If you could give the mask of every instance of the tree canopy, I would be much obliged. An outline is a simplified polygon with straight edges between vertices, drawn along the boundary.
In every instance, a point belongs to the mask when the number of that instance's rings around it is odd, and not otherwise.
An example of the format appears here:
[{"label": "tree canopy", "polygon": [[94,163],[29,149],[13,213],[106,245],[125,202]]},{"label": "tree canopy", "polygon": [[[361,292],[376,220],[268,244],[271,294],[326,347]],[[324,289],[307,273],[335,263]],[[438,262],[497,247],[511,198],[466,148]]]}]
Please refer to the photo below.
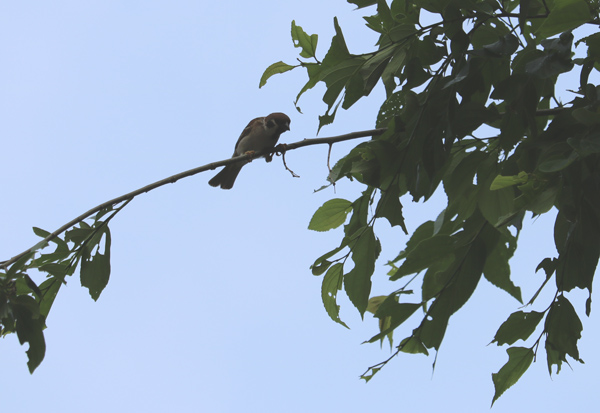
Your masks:
[{"label": "tree canopy", "polygon": [[[483,277],[522,304],[537,304],[539,290],[555,288],[554,298],[537,312],[525,307],[507,316],[492,341],[500,346],[507,345],[508,362],[492,375],[496,399],[524,374],[543,345],[550,373],[571,360],[582,361],[577,346],[584,326],[567,293],[575,289],[588,289],[589,295],[584,313],[590,315],[592,283],[600,253],[600,115],[598,107],[599,87],[592,82],[600,67],[600,35],[585,29],[599,27],[598,1],[582,0],[539,0],[517,1],[481,0],[353,0],[358,8],[376,7],[374,14],[365,18],[368,29],[380,34],[374,52],[351,54],[338,20],[334,20],[335,34],[323,58],[317,53],[318,35],[310,35],[292,21],[292,41],[300,51],[299,64],[274,63],[265,72],[259,86],[263,86],[271,76],[304,67],[309,77],[295,100],[322,81],[327,112],[319,118],[319,128],[334,122],[338,108],[349,109],[382,81],[386,94],[369,141],[358,145],[332,167],[328,179],[331,185],[346,177],[364,188],[357,200],[331,199],[317,210],[308,228],[323,232],[344,226],[340,244],[314,261],[312,274],[323,275],[322,298],[328,315],[343,326],[336,297],[342,288],[361,315],[371,311],[379,321],[379,330],[368,342],[388,341],[395,348],[390,358],[368,369],[362,376],[367,381],[394,357],[402,353],[427,354],[440,349],[450,318],[468,301]],[[175,176],[103,204],[53,232],[33,228],[42,241],[16,257],[0,263],[0,334],[16,333],[21,344],[28,343],[28,366],[32,373],[45,357],[44,322],[65,279],[79,270],[81,283],[96,301],[109,281],[111,236],[108,225],[133,197],[163,184],[214,167],[217,163]],[[557,210],[554,232],[555,249],[537,266],[546,276],[537,293],[524,299],[510,277],[509,261],[515,252],[524,219]],[[382,248],[373,226],[380,217],[410,237],[388,261],[390,279],[399,285],[386,296],[371,296],[371,279]],[[446,208],[409,234],[402,212],[402,202],[427,200],[442,189],[448,199]],[[557,89],[557,78],[564,73],[577,74],[580,81],[569,85],[569,93]],[[399,327],[413,331],[394,344],[393,333]],[[29,274],[36,269],[47,276],[38,286]],[[243,157],[219,163],[244,161]],[[415,314],[421,320],[412,326]]]},{"label": "tree canopy", "polygon": [[[362,376],[367,381],[399,353],[424,353],[440,349],[450,317],[468,301],[482,277],[523,303],[531,306],[552,279],[557,293],[543,311],[516,310],[499,328],[492,342],[508,346],[508,362],[492,377],[495,388],[494,401],[528,369],[543,343],[550,373],[555,365],[557,373],[568,358],[582,362],[577,346],[584,326],[566,293],[576,288],[589,290],[585,313],[590,316],[592,283],[600,253],[600,87],[590,82],[590,74],[600,69],[600,35],[584,28],[599,26],[598,1],[572,0],[531,0],[527,1],[465,0],[349,0],[359,8],[376,6],[376,13],[365,18],[367,28],[380,34],[376,50],[358,55],[351,53],[337,19],[331,45],[321,61],[317,56],[318,35],[309,35],[293,21],[292,30],[293,46],[300,48],[299,65],[276,62],[264,72],[262,86],[271,75],[305,67],[309,78],[296,100],[321,81],[327,86],[323,98],[328,110],[319,118],[320,127],[332,123],[340,106],[348,110],[382,81],[387,95],[374,124],[387,132],[355,147],[332,168],[327,180],[333,185],[343,177],[365,185],[361,196],[357,200],[332,199],[317,210],[308,228],[322,232],[344,225],[341,244],[315,260],[311,272],[323,276],[322,298],[330,318],[343,325],[335,297],[342,287],[361,315],[370,310],[379,320],[379,332],[368,341],[392,340],[392,333],[420,309],[422,316],[411,332],[396,345],[392,357],[368,369]],[[511,281],[509,261],[518,246],[518,236],[528,212],[534,217],[557,209],[554,231],[556,253],[550,251],[537,267],[547,275],[536,294],[524,302],[520,288]],[[373,227],[378,218],[402,229],[411,238],[395,257],[388,258],[390,280],[400,282],[387,296],[371,297],[371,278],[382,247]],[[403,195],[426,201],[441,187],[447,196],[447,207],[409,235],[402,214]],[[558,76],[575,70],[580,82],[569,85],[571,99],[564,101],[565,92],[556,89]],[[421,291],[419,299],[410,295],[415,288]],[[585,52],[575,56],[574,48],[580,46]]]}]

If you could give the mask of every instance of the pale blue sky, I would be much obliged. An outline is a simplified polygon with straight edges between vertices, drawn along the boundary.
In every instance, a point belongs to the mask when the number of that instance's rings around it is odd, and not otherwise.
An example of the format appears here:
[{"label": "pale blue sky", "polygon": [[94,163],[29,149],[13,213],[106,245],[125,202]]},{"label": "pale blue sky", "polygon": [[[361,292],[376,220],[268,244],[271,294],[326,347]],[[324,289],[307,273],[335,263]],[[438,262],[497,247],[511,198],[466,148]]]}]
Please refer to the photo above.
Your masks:
[{"label": "pale blue sky", "polygon": [[[342,293],[342,319],[351,327],[349,331],[329,320],[320,300],[320,280],[308,271],[313,259],[339,244],[340,232],[317,233],[306,230],[312,213],[332,196],[354,200],[360,187],[343,182],[333,191],[312,192],[325,182],[327,147],[309,147],[289,153],[286,162],[301,178],[292,178],[277,158],[271,165],[259,160],[244,169],[232,191],[222,191],[206,185],[213,172],[201,174],[137,197],[113,222],[112,281],[95,303],[74,276],[60,292],[46,325],[47,358],[32,376],[27,371],[25,350],[12,335],[0,342],[0,362],[4,375],[1,393],[3,411],[120,412],[208,412],[435,411],[487,411],[494,392],[491,376],[506,360],[505,349],[489,345],[497,328],[520,304],[483,280],[473,298],[451,322],[432,376],[433,357],[403,355],[392,362],[367,385],[357,377],[368,367],[388,357],[389,349],[360,343],[377,333],[377,322],[368,314],[363,322]],[[319,33],[321,57],[328,47],[337,15],[352,52],[369,51],[376,39],[363,28],[362,14],[343,1],[257,2],[139,1],[62,1],[0,2],[0,134],[4,146],[0,172],[4,196],[0,208],[0,259],[6,259],[36,243],[31,226],[52,230],[99,203],[175,173],[230,156],[239,133],[250,119],[280,110],[291,116],[291,130],[280,140],[291,142],[315,136],[318,115],[324,113],[321,85],[301,99],[302,115],[291,104],[306,78],[302,72],[276,76],[260,91],[257,83],[266,66],[281,59],[293,64],[297,55],[289,36],[292,18],[309,33]],[[583,313],[585,294],[570,295],[585,325],[579,351],[586,364],[573,363],[550,380],[543,353],[522,379],[496,403],[493,412],[538,411],[592,411],[600,400],[596,387],[600,359],[595,345],[600,337],[595,308],[588,320]],[[528,299],[544,277],[533,272],[540,260],[553,252],[552,217],[543,217],[528,226],[521,236],[519,253],[512,262],[514,279]],[[371,128],[384,92],[379,86],[370,98],[339,114],[335,124],[322,130],[321,137]],[[397,254],[407,237],[381,223],[375,228],[385,245],[374,279],[374,296],[391,291],[383,263]],[[407,205],[405,211],[409,230],[436,216],[442,206],[439,198],[430,205]],[[335,145],[333,158],[343,155],[357,142]],[[549,295],[540,298],[538,310],[549,304]],[[409,333],[410,326],[396,335],[397,340]]]}]

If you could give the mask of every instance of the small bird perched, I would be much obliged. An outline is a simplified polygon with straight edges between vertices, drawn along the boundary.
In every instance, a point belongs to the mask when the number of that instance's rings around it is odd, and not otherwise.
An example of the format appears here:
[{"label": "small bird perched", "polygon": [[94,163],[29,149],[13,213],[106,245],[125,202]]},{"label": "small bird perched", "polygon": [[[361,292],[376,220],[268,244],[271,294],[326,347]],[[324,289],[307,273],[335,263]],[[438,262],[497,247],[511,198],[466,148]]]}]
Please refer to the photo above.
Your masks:
[{"label": "small bird perched", "polygon": [[[264,150],[274,148],[281,134],[286,131],[290,130],[290,118],[283,113],[276,112],[264,117],[260,117],[252,120],[245,128],[237,141],[234,152],[232,156],[233,157]],[[251,161],[247,161],[227,165],[216,175],[208,183],[214,187],[220,187],[223,189],[231,189],[242,167]],[[272,155],[266,155],[265,158],[268,163],[272,160]]]}]

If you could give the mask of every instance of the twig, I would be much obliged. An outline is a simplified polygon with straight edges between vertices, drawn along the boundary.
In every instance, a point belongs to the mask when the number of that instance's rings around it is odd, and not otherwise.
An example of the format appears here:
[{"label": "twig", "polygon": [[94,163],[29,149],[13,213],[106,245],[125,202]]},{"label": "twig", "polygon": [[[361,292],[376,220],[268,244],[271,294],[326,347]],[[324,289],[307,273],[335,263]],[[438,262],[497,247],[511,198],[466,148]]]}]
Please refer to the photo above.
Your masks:
[{"label": "twig", "polygon": [[330,158],[333,144],[332,146],[331,142],[329,145],[328,151],[327,162],[327,166],[330,174],[332,171],[332,170],[330,166]]},{"label": "twig", "polygon": [[281,155],[282,157],[283,164],[286,170],[289,171],[294,178],[299,178],[300,176],[298,175],[290,169],[287,165],[285,158],[285,153],[287,149],[287,145],[285,144],[279,144],[274,148],[276,156],[277,155]]}]

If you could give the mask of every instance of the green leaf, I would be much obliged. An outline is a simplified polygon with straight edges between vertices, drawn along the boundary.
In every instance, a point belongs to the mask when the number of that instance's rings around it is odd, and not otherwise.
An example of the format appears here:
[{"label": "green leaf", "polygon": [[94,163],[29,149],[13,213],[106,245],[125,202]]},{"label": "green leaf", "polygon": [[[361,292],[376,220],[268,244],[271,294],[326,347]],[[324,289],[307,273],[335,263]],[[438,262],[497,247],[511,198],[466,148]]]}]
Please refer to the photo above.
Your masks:
[{"label": "green leaf", "polygon": [[368,96],[380,78],[392,56],[393,49],[389,48],[379,52],[368,58],[366,61],[362,59],[353,59],[349,61],[351,65],[360,64],[354,71],[352,76],[348,80],[346,84],[346,91],[342,106],[343,109],[348,109],[363,96]]},{"label": "green leaf", "polygon": [[426,239],[413,246],[407,244],[405,251],[401,254],[401,258],[406,258],[405,260],[395,273],[391,280],[395,280],[407,275],[419,272],[436,264],[436,269],[439,271],[448,267],[454,260],[456,247],[452,238],[447,235],[439,235]]},{"label": "green leaf", "polygon": [[315,63],[304,63],[302,66],[306,68],[309,79],[305,85],[302,88],[296,97],[294,104],[299,112],[302,113],[300,109],[297,105],[300,98],[305,92],[312,88],[319,82],[321,74],[323,70],[323,66],[319,64]]},{"label": "green leaf", "polygon": [[504,37],[500,38],[497,42],[484,46],[483,45],[483,50],[492,54],[496,56],[509,56],[513,54],[517,50],[519,45],[519,41],[517,37],[511,33],[507,33]]},{"label": "green leaf", "polygon": [[37,285],[27,274],[23,274],[23,277],[27,286],[37,297],[41,297],[42,295],[41,291]]},{"label": "green leaf", "polygon": [[500,326],[496,334],[492,343],[496,342],[498,346],[505,344],[513,345],[518,340],[527,340],[534,331],[544,316],[544,313],[536,312],[535,311],[529,312],[518,311],[510,315],[508,319]]},{"label": "green leaf", "polygon": [[365,8],[366,7],[377,4],[377,0],[348,0],[348,3],[355,4],[357,7],[357,9]]},{"label": "green leaf", "polygon": [[346,293],[351,301],[363,317],[367,308],[371,287],[371,277],[373,273],[376,260],[381,250],[381,246],[374,233],[372,227],[365,227],[352,246],[352,259],[355,267],[344,276],[344,285]]},{"label": "green leaf", "polygon": [[585,157],[592,154],[600,153],[600,134],[591,134],[578,139],[572,138],[568,138],[567,142],[570,146],[574,148],[577,153],[580,157]]},{"label": "green leaf", "polygon": [[396,328],[406,321],[418,309],[422,307],[421,303],[416,304],[412,303],[398,303],[395,296],[391,295],[379,306],[375,316],[376,317],[382,320],[388,317],[391,319],[388,327],[384,329],[378,334],[369,339],[367,342],[372,343],[383,339]]},{"label": "green leaf", "polygon": [[28,263],[35,254],[35,251],[30,251],[24,255],[11,265],[6,272],[6,278],[11,279],[15,278],[20,271],[28,267]]},{"label": "green leaf", "polygon": [[534,354],[533,349],[521,347],[512,347],[507,349],[507,353],[509,357],[508,362],[496,373],[492,374],[492,378],[495,388],[495,392],[492,403],[492,406],[497,399],[509,388],[516,383],[529,367],[534,359]]},{"label": "green leaf", "polygon": [[511,188],[506,188],[495,190],[488,190],[484,188],[479,193],[478,206],[483,216],[494,226],[500,224],[503,220],[514,212],[514,190]]},{"label": "green leaf", "polygon": [[332,264],[327,260],[339,252],[347,246],[344,241],[340,246],[316,259],[312,266],[310,268],[314,275],[320,275]]},{"label": "green leaf", "polygon": [[366,311],[371,312],[369,313],[375,314],[380,306],[388,297],[389,296],[374,296],[376,297],[372,297],[369,299]]},{"label": "green leaf", "polygon": [[[486,257],[485,244],[476,237],[470,244],[458,249],[455,254],[463,259],[457,259],[460,265],[456,264],[441,272],[436,274],[444,285],[429,309],[428,316],[422,324],[419,336],[424,345],[429,348],[439,349],[447,327],[450,316],[460,309],[469,299],[474,291],[481,277]],[[475,220],[480,224],[482,220],[479,215]]]},{"label": "green leaf", "polygon": [[498,175],[492,182],[490,188],[493,191],[512,186],[525,184],[528,180],[528,174],[522,170],[518,175],[506,176]]},{"label": "green leaf", "polygon": [[[58,254],[62,254],[70,252],[68,245],[64,240],[57,236],[56,236],[49,240],[49,242],[55,243],[57,247],[54,253]],[[34,228],[34,232],[39,236],[45,239],[51,234],[46,231],[42,230],[38,228]]]},{"label": "green leaf", "polygon": [[539,38],[545,38],[574,29],[587,22],[592,20],[588,3],[584,0],[561,0],[559,1],[553,1],[554,5],[548,17],[544,19],[540,26],[534,32],[535,36]]},{"label": "green leaf", "polygon": [[43,292],[41,300],[39,306],[40,306],[39,310],[41,315],[47,317],[58,292],[64,281],[64,275],[62,278],[58,277],[52,277],[46,280],[41,284],[40,283],[39,289]]},{"label": "green leaf", "polygon": [[38,237],[45,238],[50,235],[50,232],[49,232],[37,227],[32,227],[33,231]]},{"label": "green leaf", "polygon": [[397,85],[395,78],[398,77],[404,65],[407,54],[405,48],[401,47],[397,48],[394,54],[381,75],[381,78],[385,86],[387,96],[390,97],[394,91]]},{"label": "green leaf", "polygon": [[377,217],[381,217],[386,218],[392,227],[397,225],[401,227],[404,233],[408,235],[408,231],[405,225],[404,218],[402,211],[402,206],[397,191],[385,191],[382,195],[378,203],[377,212]]},{"label": "green leaf", "polygon": [[299,66],[295,66],[289,65],[281,61],[274,63],[267,68],[263,74],[260,80],[259,85],[259,89],[266,84],[269,78],[276,74],[285,73]]},{"label": "green leaf", "polygon": [[81,286],[88,288],[91,297],[96,301],[99,297],[101,293],[108,283],[110,275],[110,255],[111,237],[108,227],[104,227],[103,234],[105,238],[104,248],[105,254],[101,254],[99,250],[91,258],[88,256],[84,256],[81,265],[80,276]]},{"label": "green leaf", "polygon": [[316,50],[318,39],[318,35],[314,34],[309,36],[301,27],[296,25],[294,20],[292,21],[291,32],[292,39],[295,47],[300,47],[302,50],[300,54],[301,57],[308,58],[315,57]]},{"label": "green leaf", "polygon": [[337,292],[342,288],[343,274],[343,266],[341,263],[337,263],[330,267],[325,276],[322,283],[321,295],[323,303],[327,313],[331,319],[347,328],[349,327],[339,318],[339,305],[337,305]]},{"label": "green leaf", "polygon": [[356,239],[356,234],[360,234],[363,228],[367,226],[367,218],[370,206],[370,198],[373,192],[373,188],[368,188],[367,190],[363,191],[361,196],[352,203],[353,213],[348,223],[344,227],[345,238],[346,246],[352,240]]},{"label": "green leaf", "polygon": [[[568,291],[577,288],[592,290],[593,281],[600,255],[600,236],[597,225],[599,215],[597,206],[600,202],[596,199],[580,206],[577,218],[564,207],[557,215],[555,225],[555,244],[559,254],[556,276],[557,285],[561,290]],[[598,195],[591,191],[588,196]],[[593,203],[597,207],[592,207]]]},{"label": "green leaf", "polygon": [[559,295],[556,301],[551,307],[545,323],[545,330],[547,334],[546,343],[546,348],[555,352],[557,359],[553,358],[548,360],[548,367],[550,374],[552,365],[556,364],[559,373],[562,362],[566,362],[566,354],[578,361],[582,362],[579,356],[579,352],[577,346],[577,342],[581,337],[583,326],[572,305],[563,295]]},{"label": "green leaf", "polygon": [[76,227],[70,230],[66,231],[65,236],[65,241],[72,242],[76,245],[82,244],[93,232],[95,230],[84,222],[80,222],[80,227]]},{"label": "green leaf", "polygon": [[510,235],[502,238],[500,242],[497,242],[493,248],[488,254],[483,271],[486,279],[495,286],[502,289],[522,303],[521,289],[515,285],[510,278],[510,268],[509,261],[512,257],[516,248],[516,239]]},{"label": "green leaf", "polygon": [[[597,109],[595,110],[591,110],[587,108],[577,108],[572,111],[572,116],[579,122],[587,126],[594,126],[600,123],[600,114]],[[598,135],[595,135],[595,140],[598,141]],[[598,144],[596,141],[596,150],[598,150]],[[568,138],[572,140],[574,138]]]},{"label": "green leaf", "polygon": [[38,303],[31,297],[27,295],[21,295],[12,301],[12,310],[15,315],[16,321],[16,331],[20,344],[29,343],[29,348],[26,352],[28,356],[28,367],[31,374],[39,365],[44,357],[46,347],[43,332],[45,326],[43,317],[40,316]]},{"label": "green leaf", "polygon": [[314,214],[309,224],[308,229],[322,232],[339,227],[341,225],[345,222],[348,214],[352,209],[352,203],[348,200],[336,198],[325,202]]},{"label": "green leaf", "polygon": [[398,346],[401,351],[405,353],[412,354],[420,354],[429,355],[428,351],[424,344],[418,339],[414,336],[410,336],[401,341],[400,345]]}]

